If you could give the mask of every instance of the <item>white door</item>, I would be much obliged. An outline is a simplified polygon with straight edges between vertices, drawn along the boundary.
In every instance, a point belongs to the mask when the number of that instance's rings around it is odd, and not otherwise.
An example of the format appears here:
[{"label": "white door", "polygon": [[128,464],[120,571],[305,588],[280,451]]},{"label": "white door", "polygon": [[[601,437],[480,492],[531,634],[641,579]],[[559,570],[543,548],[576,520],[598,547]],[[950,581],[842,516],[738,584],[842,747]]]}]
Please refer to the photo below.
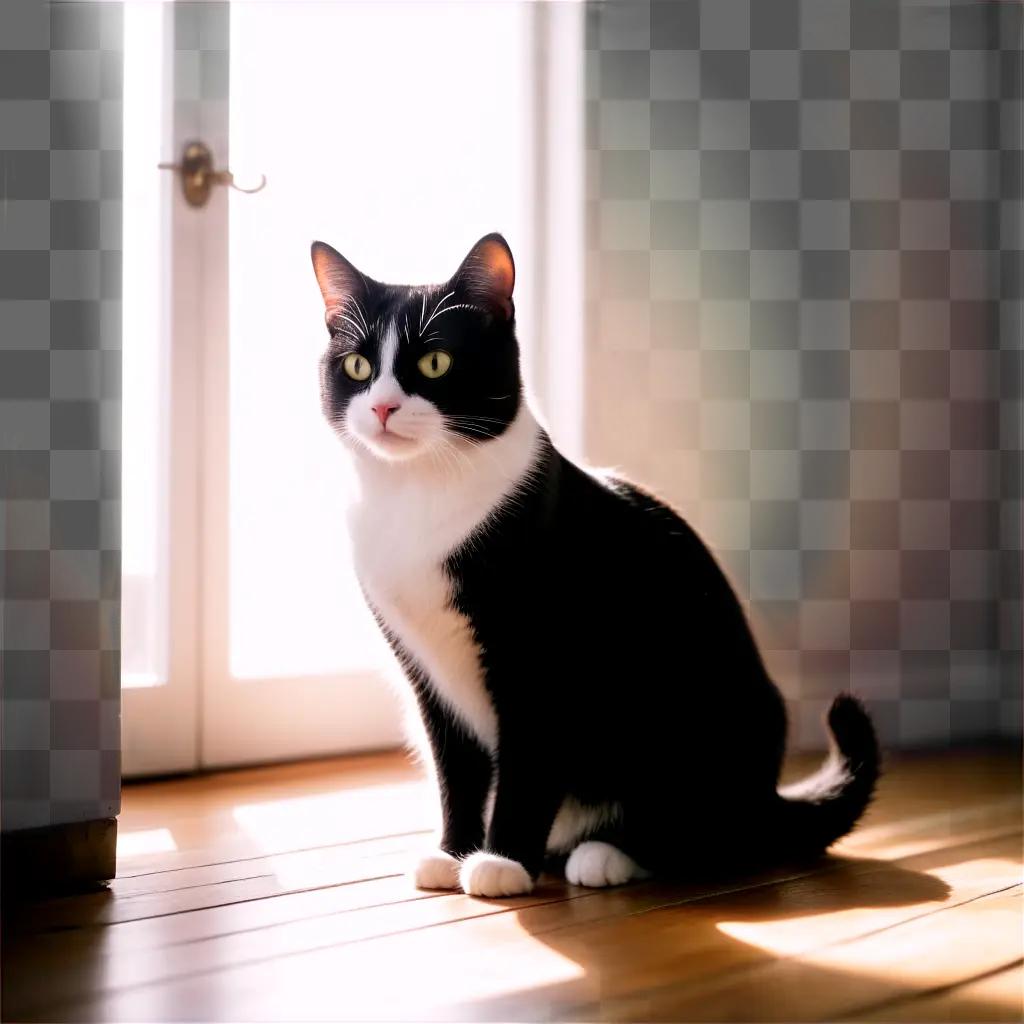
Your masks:
[{"label": "white door", "polygon": [[[350,487],[345,452],[320,418],[316,364],[326,336],[308,251],[313,238],[327,240],[373,277],[411,283],[441,280],[453,271],[472,243],[486,231],[502,230],[518,257],[517,306],[529,375],[538,390],[553,398],[566,376],[538,342],[554,329],[566,340],[557,358],[573,370],[582,256],[581,24],[575,4],[557,14],[526,3],[338,3],[242,0],[217,25],[216,4],[200,16],[214,19],[197,46],[230,51],[227,97],[175,105],[172,146],[194,129],[244,186],[265,174],[267,187],[253,195],[217,188],[203,209],[189,209],[175,190],[169,206],[168,356],[149,373],[172,381],[164,432],[149,444],[165,444],[167,477],[146,484],[167,525],[150,536],[164,556],[164,610],[153,604],[165,636],[163,685],[125,691],[125,760],[129,772],[236,764],[390,746],[400,741],[398,705],[384,677],[393,670],[390,656],[364,605],[351,569],[341,510]],[[577,442],[574,402],[565,394],[552,403],[570,446]],[[169,717],[150,717],[145,698],[159,693]],[[568,303],[541,303],[542,295],[557,287]],[[173,57],[178,71],[192,57],[179,46]],[[126,73],[131,66],[132,37],[126,29]],[[165,729],[168,762],[155,749]]]}]

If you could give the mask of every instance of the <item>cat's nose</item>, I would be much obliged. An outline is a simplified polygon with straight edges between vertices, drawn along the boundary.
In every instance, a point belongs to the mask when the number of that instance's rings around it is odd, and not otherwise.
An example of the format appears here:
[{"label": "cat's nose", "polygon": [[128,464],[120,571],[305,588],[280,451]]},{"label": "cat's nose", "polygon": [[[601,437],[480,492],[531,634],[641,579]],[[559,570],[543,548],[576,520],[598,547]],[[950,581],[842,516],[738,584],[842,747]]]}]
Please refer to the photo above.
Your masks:
[{"label": "cat's nose", "polygon": [[388,418],[401,407],[396,404],[384,403],[380,403],[371,407],[380,421],[382,426],[386,428]]}]

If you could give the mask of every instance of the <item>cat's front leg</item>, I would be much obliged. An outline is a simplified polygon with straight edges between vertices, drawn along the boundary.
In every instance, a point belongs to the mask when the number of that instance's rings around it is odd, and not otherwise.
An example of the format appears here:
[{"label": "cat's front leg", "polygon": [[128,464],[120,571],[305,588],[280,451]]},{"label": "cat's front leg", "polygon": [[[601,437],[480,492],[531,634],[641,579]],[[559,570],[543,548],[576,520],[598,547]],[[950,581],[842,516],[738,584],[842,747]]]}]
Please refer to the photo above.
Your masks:
[{"label": "cat's front leg", "polygon": [[415,687],[420,711],[425,727],[435,768],[440,799],[442,820],[439,847],[420,856],[411,873],[416,887],[424,889],[456,889],[460,887],[459,873],[461,858],[480,848],[484,837],[483,811],[493,772],[492,758],[439,701],[426,684]]},{"label": "cat's front leg", "polygon": [[465,859],[461,865],[460,880],[463,890],[470,895],[489,897],[515,896],[530,892],[542,867],[547,839],[564,793],[537,744],[530,744],[526,736],[509,736],[504,723],[498,758],[498,775],[494,805],[484,848]]}]

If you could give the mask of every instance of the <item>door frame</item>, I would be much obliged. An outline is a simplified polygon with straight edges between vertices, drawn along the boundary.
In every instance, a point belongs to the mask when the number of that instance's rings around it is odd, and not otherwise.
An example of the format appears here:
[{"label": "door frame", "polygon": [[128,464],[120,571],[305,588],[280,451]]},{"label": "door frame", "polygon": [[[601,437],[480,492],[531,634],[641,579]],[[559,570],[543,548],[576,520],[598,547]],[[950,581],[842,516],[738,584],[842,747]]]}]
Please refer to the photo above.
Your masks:
[{"label": "door frame", "polygon": [[166,594],[165,678],[159,685],[122,688],[122,774],[127,777],[188,771],[198,767],[199,735],[199,677],[198,670],[200,610],[197,600],[199,557],[198,456],[201,401],[194,385],[202,345],[201,320],[194,301],[201,285],[201,267],[192,256],[197,241],[194,213],[186,204],[174,176],[154,166],[159,162],[174,162],[183,141],[202,126],[188,122],[186,106],[176,102],[175,15],[174,4],[151,4],[134,0],[125,5],[126,53],[134,18],[149,20],[145,28],[159,37],[159,51],[151,65],[161,78],[163,100],[160,111],[164,148],[152,167],[160,182],[161,219],[166,231],[156,254],[166,286],[165,304],[153,317],[164,338],[164,377],[168,385],[163,410],[163,442],[158,456],[165,464],[168,500],[163,536]]}]

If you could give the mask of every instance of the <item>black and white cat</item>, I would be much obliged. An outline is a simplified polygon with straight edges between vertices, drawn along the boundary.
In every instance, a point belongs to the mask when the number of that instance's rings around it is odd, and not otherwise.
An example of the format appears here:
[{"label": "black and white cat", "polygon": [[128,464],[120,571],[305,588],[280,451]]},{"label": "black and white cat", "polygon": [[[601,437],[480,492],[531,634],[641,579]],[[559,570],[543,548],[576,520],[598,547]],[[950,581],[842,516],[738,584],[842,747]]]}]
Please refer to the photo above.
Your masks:
[{"label": "black and white cat", "polygon": [[523,399],[513,305],[514,263],[505,239],[494,233],[478,241],[450,281],[438,286],[398,287],[372,281],[327,244],[314,242],[312,256],[331,338],[320,365],[322,410],[356,462],[361,494],[349,515],[356,569],[368,602],[405,670],[426,729],[440,790],[443,827],[438,849],[421,859],[413,872],[417,886],[494,897],[530,892],[548,854],[566,854],[565,875],[574,884],[606,887],[651,873],[672,875],[745,867],[819,854],[853,827],[872,796],[880,764],[875,734],[863,706],[851,696],[838,696],[828,712],[833,751],[818,774],[786,790],[777,788],[787,729],[783,702],[759,656],[741,606],[721,570],[693,530],[670,508],[635,485],[579,467],[559,454]]}]

